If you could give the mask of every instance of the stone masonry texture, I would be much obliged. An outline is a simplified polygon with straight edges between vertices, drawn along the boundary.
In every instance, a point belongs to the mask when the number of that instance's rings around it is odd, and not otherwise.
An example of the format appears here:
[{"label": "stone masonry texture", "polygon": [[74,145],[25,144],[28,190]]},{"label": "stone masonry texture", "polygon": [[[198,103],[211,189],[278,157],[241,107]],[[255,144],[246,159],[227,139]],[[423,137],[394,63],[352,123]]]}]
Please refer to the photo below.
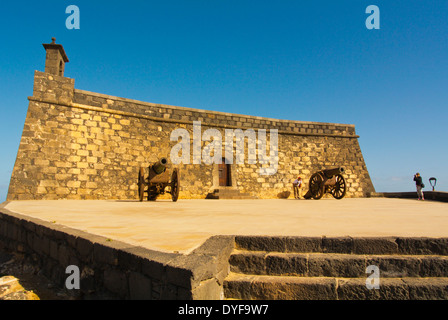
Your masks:
[{"label": "stone masonry texture", "polygon": [[[185,129],[189,132],[191,141],[191,153],[193,153],[193,121],[200,121],[202,132],[210,128],[219,130],[224,140],[226,129],[253,129],[256,133],[264,129],[268,138],[267,147],[268,155],[270,130],[278,129],[278,169],[275,175],[260,175],[258,171],[262,165],[258,163],[248,164],[248,141],[245,142],[246,154],[244,164],[230,164],[232,188],[259,198],[276,198],[279,193],[292,190],[292,183],[299,174],[304,182],[304,193],[308,188],[308,180],[315,171],[341,166],[345,168],[344,174],[347,185],[347,197],[364,197],[375,191],[367,170],[353,125],[280,120],[148,103],[75,89],[73,79],[48,73],[35,71],[33,96],[29,97],[29,105],[21,140],[9,187],[7,200],[106,199],[138,199],[137,177],[140,167],[148,167],[162,157],[170,158],[170,150],[179,142],[169,140],[174,129]],[[177,164],[180,171],[180,198],[205,198],[208,193],[219,187],[218,164]],[[232,147],[236,155],[236,140]],[[201,148],[210,143],[203,141]]]}]

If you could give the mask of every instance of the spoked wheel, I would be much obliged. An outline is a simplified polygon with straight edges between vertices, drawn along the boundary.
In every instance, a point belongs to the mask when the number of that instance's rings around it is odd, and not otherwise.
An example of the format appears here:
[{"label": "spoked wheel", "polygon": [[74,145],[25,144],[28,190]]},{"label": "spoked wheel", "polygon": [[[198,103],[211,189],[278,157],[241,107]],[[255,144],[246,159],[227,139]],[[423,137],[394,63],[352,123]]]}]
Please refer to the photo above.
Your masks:
[{"label": "spoked wheel", "polygon": [[144,169],[142,166],[139,171],[138,180],[138,190],[139,200],[142,201],[143,201],[144,195],[145,182],[144,175]]},{"label": "spoked wheel", "polygon": [[331,193],[335,199],[341,199],[345,196],[346,192],[346,185],[344,177],[340,174],[339,174],[334,178],[336,178],[336,182],[334,186],[331,191]]},{"label": "spoked wheel", "polygon": [[178,170],[176,167],[173,171],[171,179],[171,188],[170,192],[172,197],[173,202],[175,202],[178,200],[179,194],[179,184],[180,186],[179,179],[180,181],[179,176]]},{"label": "spoked wheel", "polygon": [[322,197],[324,193],[324,187],[323,180],[322,176],[318,173],[316,173],[311,176],[309,183],[309,189],[313,198],[317,200],[318,199],[322,198]]}]

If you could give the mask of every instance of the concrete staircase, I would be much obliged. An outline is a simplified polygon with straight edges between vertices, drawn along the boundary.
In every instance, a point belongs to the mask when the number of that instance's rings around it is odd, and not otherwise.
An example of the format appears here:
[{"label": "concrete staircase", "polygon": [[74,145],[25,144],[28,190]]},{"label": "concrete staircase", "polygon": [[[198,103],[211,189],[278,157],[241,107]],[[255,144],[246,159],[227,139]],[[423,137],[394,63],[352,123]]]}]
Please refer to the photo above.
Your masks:
[{"label": "concrete staircase", "polygon": [[[324,238],[266,237],[237,237],[235,249],[230,258],[230,273],[224,281],[224,291],[226,299],[263,300],[356,300],[376,299],[385,300],[448,299],[448,239],[404,238]],[[371,281],[372,273],[366,273],[366,268],[371,265],[377,266],[379,270],[379,289],[367,289],[366,280]]]},{"label": "concrete staircase", "polygon": [[240,192],[239,190],[233,187],[220,187],[220,188],[213,190],[213,192],[208,194],[206,198],[207,199],[257,199],[257,197],[250,195],[252,194]]}]

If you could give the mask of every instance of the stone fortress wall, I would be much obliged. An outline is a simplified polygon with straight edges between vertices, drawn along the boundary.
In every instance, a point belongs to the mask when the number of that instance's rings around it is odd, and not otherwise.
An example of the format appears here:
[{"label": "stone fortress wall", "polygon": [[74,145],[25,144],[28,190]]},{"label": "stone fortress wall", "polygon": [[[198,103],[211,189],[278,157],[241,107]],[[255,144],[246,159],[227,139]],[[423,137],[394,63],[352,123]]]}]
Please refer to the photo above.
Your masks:
[{"label": "stone fortress wall", "polygon": [[[47,53],[46,72],[35,71],[33,96],[29,97],[29,106],[8,194],[8,200],[55,199],[137,199],[137,180],[139,168],[148,166],[162,157],[170,158],[170,151],[177,141],[170,141],[170,136],[174,129],[184,128],[193,136],[193,121],[201,121],[202,132],[210,128],[218,129],[225,138],[225,129],[265,129],[269,138],[270,129],[278,129],[278,172],[273,175],[259,175],[261,164],[247,164],[249,156],[246,151],[245,164],[229,164],[231,175],[231,187],[259,198],[276,198],[280,192],[291,189],[292,182],[299,174],[303,179],[307,191],[308,180],[315,171],[340,166],[344,167],[347,186],[347,197],[363,197],[375,191],[367,170],[360,148],[354,125],[281,120],[172,106],[143,102],[75,89],[75,80],[63,76],[64,63],[68,61],[62,46],[54,44],[45,46]],[[219,172],[217,164],[208,165],[203,164],[180,164],[180,198],[203,198],[219,186]],[[51,68],[52,61],[56,61],[62,69]],[[58,53],[66,59],[51,60]],[[202,148],[208,143],[203,140]]]}]

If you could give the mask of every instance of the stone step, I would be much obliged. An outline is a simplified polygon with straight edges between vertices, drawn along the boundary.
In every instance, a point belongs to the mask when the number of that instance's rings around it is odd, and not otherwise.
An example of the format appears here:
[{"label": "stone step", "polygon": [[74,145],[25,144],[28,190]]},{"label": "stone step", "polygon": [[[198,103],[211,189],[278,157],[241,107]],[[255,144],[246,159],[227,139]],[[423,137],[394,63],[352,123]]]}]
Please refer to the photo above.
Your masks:
[{"label": "stone step", "polygon": [[256,199],[258,198],[248,195],[222,195],[208,194],[206,198],[207,199],[223,199],[230,200],[234,199],[245,200],[249,200]]},{"label": "stone step", "polygon": [[241,192],[237,189],[231,188],[223,188],[221,189],[216,189],[211,193],[208,194],[206,198],[209,199],[255,199],[257,198],[253,196],[248,193]]},{"label": "stone step", "polygon": [[244,193],[237,190],[221,190],[219,191],[214,193],[221,196],[225,195],[229,196],[234,195],[241,195],[250,196],[250,194],[248,193]]},{"label": "stone step", "polygon": [[239,195],[237,196],[219,196],[219,199],[234,200],[238,199],[241,200],[252,199],[256,199],[254,198],[249,196]]},{"label": "stone step", "polygon": [[309,277],[274,276],[260,275],[250,275],[231,273],[224,281],[224,294],[226,299],[261,300],[379,300],[448,300],[448,278],[380,278],[379,289],[367,289],[366,278]]},{"label": "stone step", "polygon": [[[235,236],[235,248],[229,259],[230,273],[223,284],[226,299],[261,299],[265,300],[276,299],[284,300],[305,299],[320,299],[343,300],[376,299],[386,300],[393,299],[448,299],[448,238],[417,238],[395,237],[380,238],[350,237],[299,237],[277,236]],[[373,275],[365,269],[373,264],[379,269],[380,289],[368,289],[365,281]]]},{"label": "stone step", "polygon": [[319,253],[289,253],[245,251],[235,250],[230,257],[229,261],[231,272],[258,275],[291,276],[314,277],[336,277],[359,278],[366,277],[366,268],[371,265],[379,267],[381,277],[390,278],[415,277],[448,277],[448,256],[424,255],[373,255],[351,254]]},{"label": "stone step", "polygon": [[326,253],[361,254],[376,254],[421,255],[444,255],[448,256],[448,238],[391,237],[320,237],[279,236],[235,236],[235,248],[242,250],[276,252],[311,253],[315,252]]}]

